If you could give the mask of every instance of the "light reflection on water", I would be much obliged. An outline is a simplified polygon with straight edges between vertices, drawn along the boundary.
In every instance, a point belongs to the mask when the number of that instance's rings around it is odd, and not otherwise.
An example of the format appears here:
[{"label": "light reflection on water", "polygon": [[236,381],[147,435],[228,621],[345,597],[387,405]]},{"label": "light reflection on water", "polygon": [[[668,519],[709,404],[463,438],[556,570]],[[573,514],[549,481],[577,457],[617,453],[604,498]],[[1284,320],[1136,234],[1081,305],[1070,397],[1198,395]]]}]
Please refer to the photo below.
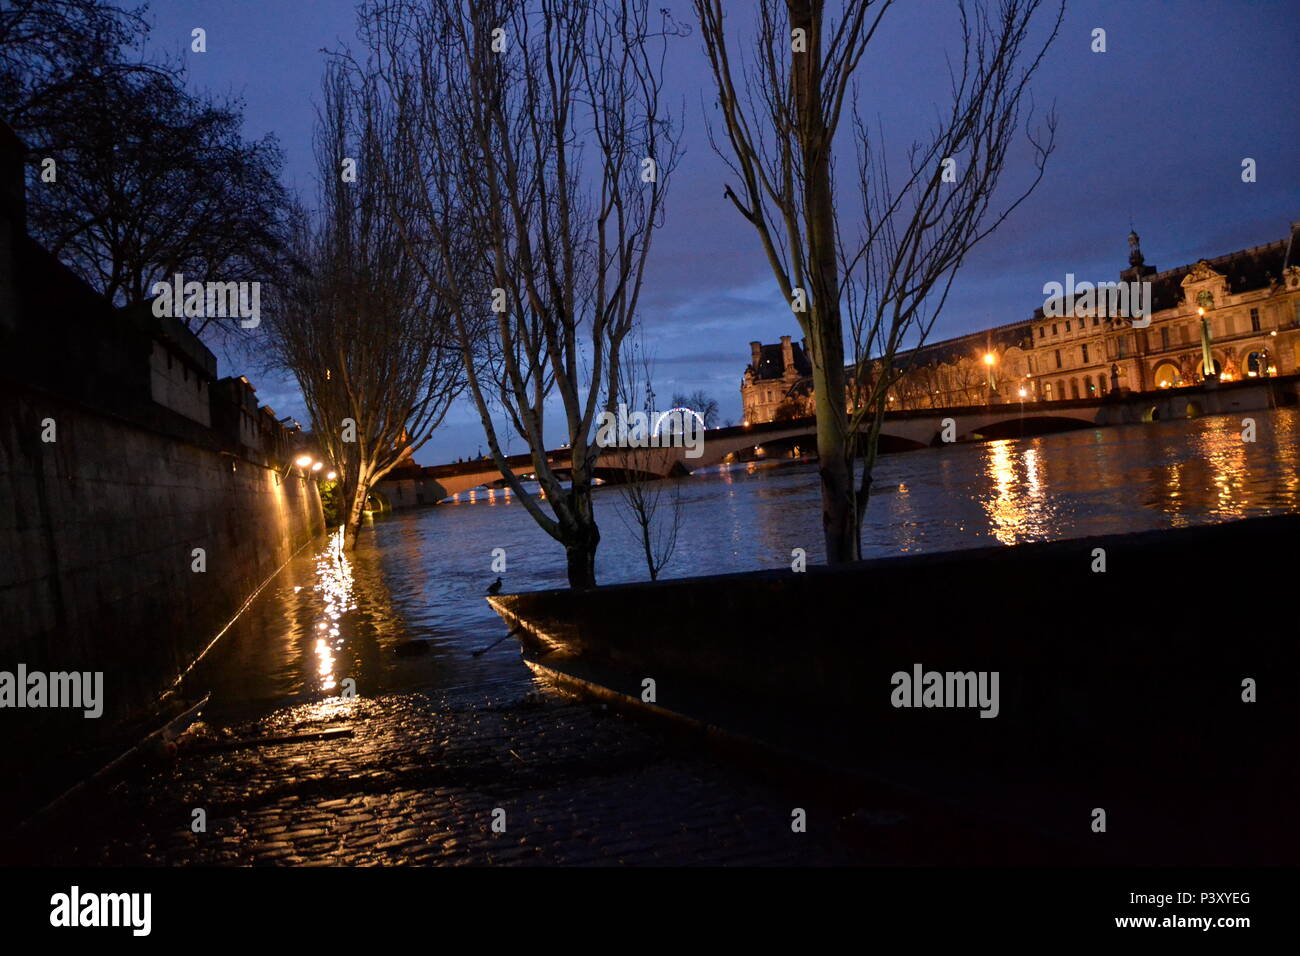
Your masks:
[{"label": "light reflection on water", "polygon": [[[514,641],[505,641],[476,659],[470,654],[505,633],[484,599],[494,548],[506,549],[506,591],[565,586],[564,553],[509,496],[481,491],[459,502],[385,516],[364,529],[357,550],[344,555],[333,544],[293,562],[195,671],[194,682],[214,692],[214,706],[317,700],[338,694],[349,677],[363,697],[393,688],[532,686]],[[1300,415],[1290,410],[1251,414],[1258,426],[1257,442],[1244,443],[1239,416],[1146,424],[934,449],[883,457],[878,464],[862,540],[867,557],[1163,528],[1300,510]],[[790,566],[792,548],[804,548],[811,562],[823,560],[816,464],[776,462],[710,470],[682,481],[683,520],[677,550],[663,575],[674,577]],[[606,584],[647,578],[637,542],[611,509],[622,506],[617,489],[603,487],[594,496],[602,534],[597,577]],[[428,653],[399,658],[394,648],[408,640],[428,641]]]}]

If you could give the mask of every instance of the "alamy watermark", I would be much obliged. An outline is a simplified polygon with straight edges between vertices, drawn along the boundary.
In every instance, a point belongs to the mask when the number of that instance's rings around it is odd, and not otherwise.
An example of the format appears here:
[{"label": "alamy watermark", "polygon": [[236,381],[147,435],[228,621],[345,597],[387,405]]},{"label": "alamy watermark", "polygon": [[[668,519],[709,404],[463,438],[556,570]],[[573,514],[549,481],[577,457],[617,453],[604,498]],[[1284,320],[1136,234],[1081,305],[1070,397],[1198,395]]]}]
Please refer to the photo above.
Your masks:
[{"label": "alamy watermark", "polygon": [[77,885],[73,885],[68,893],[57,893],[51,896],[50,925],[58,928],[101,927],[129,927],[135,937],[148,936],[151,931],[151,894],[147,892],[117,893],[83,893]]},{"label": "alamy watermark", "polygon": [[256,328],[260,323],[260,281],[203,282],[193,281],[186,282],[182,273],[176,273],[171,282],[156,282],[152,288],[154,315],[159,317],[184,318],[239,318],[241,328]]},{"label": "alamy watermark", "polygon": [[1046,298],[1043,307],[1044,316],[1050,318],[1068,318],[1078,316],[1095,316],[1107,318],[1131,318],[1133,328],[1145,328],[1151,324],[1152,308],[1152,290],[1150,281],[1116,282],[1076,282],[1074,273],[1067,273],[1065,283],[1053,281],[1044,284],[1042,291]]},{"label": "alamy watermark", "polygon": [[896,708],[980,708],[980,718],[996,718],[1000,710],[999,697],[999,671],[977,671],[954,672],[924,671],[921,663],[913,664],[912,672],[900,671],[894,673],[890,679],[894,689],[891,693],[891,705]]},{"label": "alamy watermark", "polygon": [[60,708],[83,709],[85,718],[99,718],[103,712],[103,672],[55,672],[29,671],[24,663],[19,663],[15,672],[0,671],[0,708]]},{"label": "alamy watermark", "polygon": [[602,448],[646,448],[679,447],[685,449],[685,457],[694,459],[702,456],[705,428],[703,418],[691,409],[675,408],[662,412],[628,411],[627,406],[620,402],[616,413],[603,410],[598,417],[595,444]]}]

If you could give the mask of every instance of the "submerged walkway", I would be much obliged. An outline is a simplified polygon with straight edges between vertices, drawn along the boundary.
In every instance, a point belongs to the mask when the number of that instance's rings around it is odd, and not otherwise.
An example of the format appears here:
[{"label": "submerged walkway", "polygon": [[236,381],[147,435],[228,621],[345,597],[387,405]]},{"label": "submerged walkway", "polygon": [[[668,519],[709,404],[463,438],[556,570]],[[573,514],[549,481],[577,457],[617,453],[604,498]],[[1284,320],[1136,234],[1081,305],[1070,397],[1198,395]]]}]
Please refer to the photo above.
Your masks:
[{"label": "submerged walkway", "polygon": [[[794,779],[768,781],[651,727],[567,697],[531,693],[484,698],[403,694],[284,708],[252,722],[188,733],[174,755],[158,754],[27,838],[22,858],[43,864],[170,865],[414,865],[477,864],[801,865],[950,862],[1015,852],[1003,836],[946,815],[942,818],[895,794],[829,798]],[[794,807],[807,810],[807,833],[791,832]],[[206,832],[191,832],[195,809],[206,811]],[[505,833],[492,831],[495,809],[505,813]],[[282,740],[331,733],[323,739]]]}]

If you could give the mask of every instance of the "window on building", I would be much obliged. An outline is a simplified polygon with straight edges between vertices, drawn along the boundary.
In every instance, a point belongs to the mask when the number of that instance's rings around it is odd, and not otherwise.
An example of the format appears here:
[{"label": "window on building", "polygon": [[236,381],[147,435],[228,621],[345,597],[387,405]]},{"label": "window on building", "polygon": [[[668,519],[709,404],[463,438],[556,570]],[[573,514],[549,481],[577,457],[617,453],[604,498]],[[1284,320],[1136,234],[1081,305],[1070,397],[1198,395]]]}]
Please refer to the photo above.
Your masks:
[{"label": "window on building", "polygon": [[1099,316],[1093,316],[1092,321],[1094,328],[1100,324],[1100,320]]},{"label": "window on building", "polygon": [[1027,364],[1030,375],[1036,374],[1036,362],[1034,356],[1027,356]]},{"label": "window on building", "polygon": [[1038,326],[1038,334],[1040,339],[1045,337],[1046,326]]},{"label": "window on building", "polygon": [[[1057,336],[1058,332],[1058,327],[1056,323],[1052,323],[1052,334]],[[1297,315],[1300,319],[1300,299],[1297,302]]]},{"label": "window on building", "polygon": [[1180,343],[1185,345],[1190,343],[1190,328],[1188,325],[1184,325],[1179,328]]},{"label": "window on building", "polygon": [[1067,333],[1071,331],[1071,320],[1066,320],[1065,325],[1065,330]]},{"label": "window on building", "polygon": [[1077,379],[1073,379],[1070,381],[1071,393],[1071,397],[1076,400],[1080,398],[1079,383]]},{"label": "window on building", "polygon": [[1086,343],[1081,346],[1082,364],[1089,364],[1089,347]]},{"label": "window on building", "polygon": [[1120,358],[1126,357],[1128,352],[1128,335],[1122,335],[1118,341],[1118,354]]},{"label": "window on building", "polygon": [[1107,384],[1105,374],[1098,376],[1098,391],[1100,395],[1105,395],[1107,392]]},{"label": "window on building", "polygon": [[1261,331],[1261,326],[1259,312],[1258,308],[1250,308],[1250,317],[1251,331],[1256,332]]},{"label": "window on building", "polygon": [[1168,327],[1162,327],[1160,330],[1161,345],[1162,349],[1166,349],[1170,348],[1170,336]]},{"label": "window on building", "polygon": [[1058,380],[1057,385],[1057,391],[1058,399],[1064,400],[1067,396],[1064,380]]},{"label": "window on building", "polygon": [[1056,349],[1054,355],[1055,353],[1055,358],[1056,368],[1058,369],[1062,368],[1062,360],[1061,349]]}]

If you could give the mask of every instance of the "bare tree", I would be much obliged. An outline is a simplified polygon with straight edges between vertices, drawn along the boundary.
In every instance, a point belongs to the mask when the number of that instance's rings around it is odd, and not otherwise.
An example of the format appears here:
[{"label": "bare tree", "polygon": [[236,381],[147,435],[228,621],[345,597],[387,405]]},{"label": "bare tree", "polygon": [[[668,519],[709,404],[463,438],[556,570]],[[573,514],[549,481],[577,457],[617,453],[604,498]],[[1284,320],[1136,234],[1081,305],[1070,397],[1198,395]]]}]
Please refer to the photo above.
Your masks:
[{"label": "bare tree", "polygon": [[70,119],[83,118],[75,93],[107,79],[147,75],[176,75],[173,66],[143,61],[132,53],[150,33],[144,4],[125,9],[109,0],[8,0],[0,5],[0,114],[29,144],[62,149],[68,142],[58,134],[76,133]]},{"label": "bare tree", "polygon": [[[661,223],[667,184],[676,162],[676,141],[659,97],[668,27],[654,30],[647,0],[434,0],[375,0],[362,11],[368,60],[357,69],[374,78],[397,116],[391,174],[408,253],[444,291],[452,310],[472,395],[492,456],[507,482],[540,526],[565,547],[570,586],[593,587],[599,534],[591,498],[597,416],[616,404],[622,345],[633,324],[654,231]],[[525,440],[545,500],[526,494],[502,447],[507,431]],[[566,462],[547,455],[547,414],[562,419]],[[466,225],[476,230],[475,242],[463,243]]]},{"label": "bare tree", "polygon": [[[619,514],[629,532],[638,538],[651,580],[656,580],[675,552],[683,518],[683,507],[680,482],[675,478],[661,479],[665,457],[661,448],[630,447],[619,449],[613,457],[622,474],[617,487],[623,506]],[[619,394],[619,403],[630,409],[638,409],[650,419],[658,411],[653,386],[653,362],[639,344],[621,365]],[[678,407],[693,407],[676,398],[673,404]]]},{"label": "bare tree", "polygon": [[300,211],[296,219],[290,259],[278,288],[268,330],[277,361],[295,375],[312,418],[316,441],[340,474],[347,546],[354,547],[366,501],[375,483],[428,440],[465,384],[459,348],[455,345],[449,306],[405,252],[378,167],[386,160],[387,142],[382,117],[368,111],[368,101],[349,85],[345,71],[332,63],[326,74],[315,152],[321,183],[319,211],[313,216]]},{"label": "bare tree", "polygon": [[[754,55],[743,61],[738,82],[721,0],[694,0],[715,80],[728,150],[713,142],[739,181],[738,192],[728,185],[725,193],[757,233],[782,294],[790,304],[807,339],[813,371],[826,553],[831,564],[860,558],[860,529],[868,498],[883,413],[898,370],[893,359],[904,345],[920,346],[939,313],[957,269],[973,246],[995,228],[1038,182],[1053,142],[1033,139],[1038,175],[1008,208],[988,221],[986,216],[1031,78],[1060,25],[1063,7],[1041,49],[1025,58],[1029,31],[1042,0],[1002,0],[994,13],[984,3],[956,3],[964,41],[963,58],[952,71],[952,107],[941,115],[928,142],[913,146],[907,173],[896,186],[888,178],[883,156],[860,117],[852,79],[893,0],[844,0],[828,15],[825,0],[759,0]],[[858,161],[861,214],[841,216],[834,187],[835,141],[847,109]],[[852,336],[851,390],[846,391],[845,331]]]},{"label": "bare tree", "polygon": [[674,407],[688,408],[696,412],[702,420],[705,428],[711,428],[716,426],[719,413],[719,403],[702,389],[698,389],[688,394],[675,393],[671,401]]},{"label": "bare tree", "polygon": [[[41,178],[29,189],[31,230],[36,239],[117,304],[136,304],[149,298],[154,284],[184,272],[191,281],[268,280],[283,234],[288,201],[280,182],[281,154],[273,136],[250,142],[241,137],[242,107],[238,101],[217,101],[187,92],[180,68],[138,60],[132,49],[148,33],[142,10],[122,11],[99,0],[25,0],[0,11],[0,114],[6,115],[41,160]],[[207,330],[213,316],[180,316],[196,334]],[[232,332],[240,327],[233,317],[219,328]]]}]

